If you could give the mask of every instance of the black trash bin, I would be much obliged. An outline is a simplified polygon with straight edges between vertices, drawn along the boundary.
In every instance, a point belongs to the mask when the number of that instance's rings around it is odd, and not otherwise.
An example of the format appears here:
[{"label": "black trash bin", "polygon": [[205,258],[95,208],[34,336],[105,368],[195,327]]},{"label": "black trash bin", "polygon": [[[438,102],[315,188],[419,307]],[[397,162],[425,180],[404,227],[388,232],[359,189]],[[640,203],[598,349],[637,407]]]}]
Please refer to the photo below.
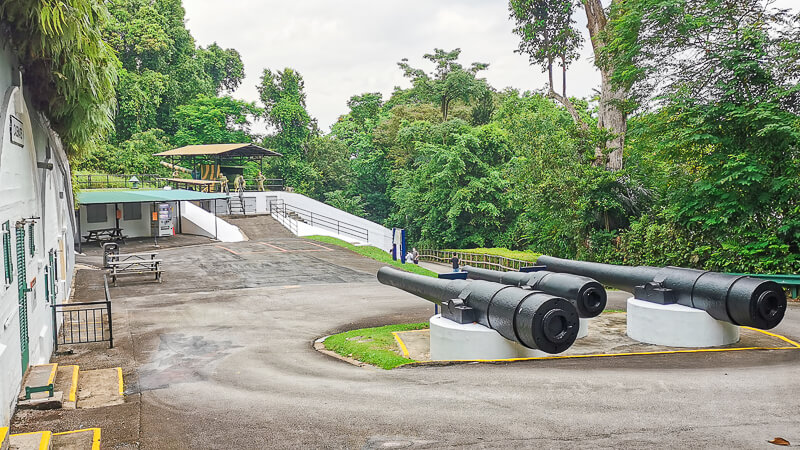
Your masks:
[{"label": "black trash bin", "polygon": [[119,244],[115,243],[103,243],[103,264],[104,268],[110,268],[109,261],[114,256],[119,254]]}]

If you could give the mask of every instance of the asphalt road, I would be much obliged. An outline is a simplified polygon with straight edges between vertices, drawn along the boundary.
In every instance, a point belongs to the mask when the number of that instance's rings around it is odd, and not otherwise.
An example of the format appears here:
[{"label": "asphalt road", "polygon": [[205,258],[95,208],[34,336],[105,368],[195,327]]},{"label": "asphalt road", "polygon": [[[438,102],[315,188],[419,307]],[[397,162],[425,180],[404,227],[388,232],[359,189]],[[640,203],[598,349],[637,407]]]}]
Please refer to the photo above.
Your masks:
[{"label": "asphalt road", "polygon": [[[342,249],[322,246],[286,236],[258,235],[257,228],[248,233],[253,241],[234,244],[209,244],[162,250],[166,271],[163,285],[132,280],[113,290],[118,347],[111,358],[125,366],[129,407],[125,409],[124,430],[115,433],[116,413],[109,409],[103,436],[105,448],[136,446],[149,449],[196,448],[578,448],[599,447],[632,448],[662,447],[771,448],[766,440],[779,436],[800,445],[800,351],[761,351],[625,357],[401,368],[390,371],[356,367],[314,351],[311,344],[319,337],[357,327],[426,320],[432,313],[432,304],[404,292],[378,284],[374,276],[380,265]],[[794,303],[776,331],[800,340],[800,308]],[[89,293],[97,278],[97,272],[81,271],[78,288]],[[623,310],[625,293],[614,293],[609,307]]]}]

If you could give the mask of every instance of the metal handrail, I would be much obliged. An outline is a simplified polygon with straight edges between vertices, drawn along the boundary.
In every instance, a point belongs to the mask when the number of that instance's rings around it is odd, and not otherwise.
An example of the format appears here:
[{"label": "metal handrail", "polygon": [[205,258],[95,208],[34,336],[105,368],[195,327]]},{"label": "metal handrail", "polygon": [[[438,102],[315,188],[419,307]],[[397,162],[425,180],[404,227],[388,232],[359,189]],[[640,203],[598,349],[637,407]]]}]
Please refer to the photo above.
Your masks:
[{"label": "metal handrail", "polygon": [[[110,349],[114,347],[113,338],[113,326],[111,300],[107,277],[104,273],[104,289],[105,301],[101,301],[66,303],[55,303],[51,305],[52,310],[54,351],[58,349],[59,343],[64,344],[90,343],[108,341]],[[68,314],[70,321],[69,340],[67,340],[67,331],[62,327],[61,334],[58,327],[57,314],[60,307],[62,316],[62,326],[66,323],[66,315]],[[106,338],[103,321],[104,311],[108,325],[108,337]],[[85,326],[81,331],[81,312],[84,312]],[[100,325],[98,334],[97,317],[98,310],[100,314]],[[89,326],[89,311],[92,311],[91,332]],[[74,325],[77,322],[77,339]],[[100,306],[104,306],[99,308],[86,308],[92,306]],[[59,333],[63,338],[59,342]],[[82,339],[85,333],[86,339]],[[72,320],[77,317],[77,321]]]},{"label": "metal handrail", "polygon": [[432,262],[449,263],[454,252],[460,260],[461,265],[469,265],[480,268],[507,271],[517,271],[524,267],[534,265],[534,261],[529,261],[482,253],[476,253],[427,249],[420,250],[420,260]]},{"label": "metal handrail", "polygon": [[365,228],[345,222],[317,213],[302,208],[287,204],[282,201],[276,201],[272,200],[269,202],[270,211],[273,211],[273,206],[282,203],[275,211],[287,218],[289,213],[293,213],[299,217],[301,221],[313,226],[316,226],[334,231],[338,234],[346,235],[369,242],[369,230]]}]

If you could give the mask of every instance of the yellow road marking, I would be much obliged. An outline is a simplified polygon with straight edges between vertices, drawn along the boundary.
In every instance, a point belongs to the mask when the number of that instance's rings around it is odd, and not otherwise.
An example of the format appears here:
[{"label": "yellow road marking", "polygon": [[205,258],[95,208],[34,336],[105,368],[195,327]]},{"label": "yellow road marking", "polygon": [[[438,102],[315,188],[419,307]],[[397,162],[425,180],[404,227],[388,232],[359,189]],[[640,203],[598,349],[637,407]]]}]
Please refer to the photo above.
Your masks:
[{"label": "yellow road marking", "polygon": [[800,344],[787,338],[784,336],[763,330],[749,327],[741,327],[750,330],[756,331],[782,340],[798,348],[800,348]]},{"label": "yellow road marking", "polygon": [[409,354],[408,350],[406,346],[400,337],[399,338],[398,332],[392,332],[402,351],[404,357],[409,358]]},{"label": "yellow road marking", "polygon": [[119,394],[120,396],[124,395],[124,391],[123,376],[121,367],[116,368],[118,372],[119,388]]},{"label": "yellow road marking", "polygon": [[92,431],[93,435],[92,442],[92,450],[100,450],[101,434],[101,428],[86,428],[84,429],[74,430],[63,432],[55,433],[52,435],[64,435]]},{"label": "yellow road marking", "polygon": [[[438,360],[418,361],[414,363],[407,363],[403,365],[422,365],[430,363],[447,362],[507,362],[537,360],[568,359],[582,358],[603,357],[630,356],[693,353],[716,352],[751,350],[795,350],[800,349],[800,344],[783,336],[763,330],[747,327],[740,327],[742,328],[759,332],[782,340],[794,346],[788,347],[752,347],[730,348],[710,348],[683,350],[670,350],[647,352],[634,352],[603,354],[559,355],[540,357],[511,358],[503,359],[484,359],[462,360]],[[403,342],[396,335],[395,335],[399,342]]]},{"label": "yellow road marking", "polygon": [[76,402],[76,396],[79,374],[79,365],[73,365],[72,383],[70,389],[69,396],[68,398],[70,402]]}]

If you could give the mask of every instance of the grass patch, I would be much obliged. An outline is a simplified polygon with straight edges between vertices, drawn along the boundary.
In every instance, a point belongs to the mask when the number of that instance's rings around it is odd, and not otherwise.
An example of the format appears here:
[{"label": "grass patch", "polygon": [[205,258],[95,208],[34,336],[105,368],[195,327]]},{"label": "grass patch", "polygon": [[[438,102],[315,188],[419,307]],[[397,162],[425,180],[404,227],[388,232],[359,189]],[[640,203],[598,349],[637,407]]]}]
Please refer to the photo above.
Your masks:
[{"label": "grass patch", "polygon": [[606,309],[602,312],[605,313],[623,313],[627,312],[625,310],[615,309]]},{"label": "grass patch", "polygon": [[444,250],[450,252],[460,252],[474,254],[485,254],[532,262],[535,262],[541,254],[531,251],[516,251],[503,248],[476,248],[474,249],[450,249]]},{"label": "grass patch", "polygon": [[399,354],[397,342],[392,332],[425,329],[429,328],[429,323],[402,324],[353,330],[331,336],[324,340],[324,347],[340,355],[348,357],[388,370],[414,361]]},{"label": "grass patch", "polygon": [[414,264],[403,264],[399,261],[393,260],[390,254],[376,247],[370,246],[356,246],[340,239],[327,236],[323,236],[316,235],[305,237],[312,240],[342,247],[352,251],[358,254],[386,264],[391,265],[399,269],[422,275],[430,276],[436,278],[439,274]]}]

